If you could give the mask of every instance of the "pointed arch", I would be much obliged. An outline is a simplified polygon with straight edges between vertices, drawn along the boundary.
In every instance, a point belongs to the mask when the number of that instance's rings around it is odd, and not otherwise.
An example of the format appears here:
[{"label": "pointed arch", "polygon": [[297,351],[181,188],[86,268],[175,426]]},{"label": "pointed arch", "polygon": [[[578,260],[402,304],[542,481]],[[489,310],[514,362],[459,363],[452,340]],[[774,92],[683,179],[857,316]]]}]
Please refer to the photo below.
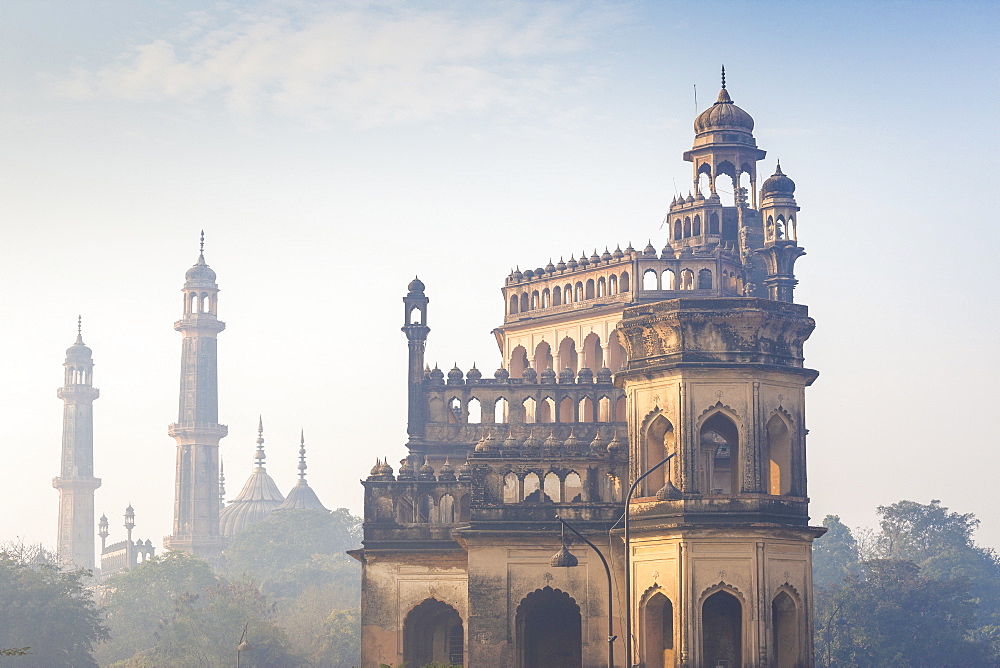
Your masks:
[{"label": "pointed arch", "polygon": [[503,502],[506,504],[516,503],[520,501],[519,484],[519,480],[516,474],[512,472],[508,472],[504,477],[503,498]]},{"label": "pointed arch", "polygon": [[647,269],[643,274],[642,285],[642,289],[648,291],[656,290],[660,289],[658,272],[654,269]]},{"label": "pointed arch", "polygon": [[731,410],[720,408],[721,402],[700,420],[699,437],[699,491],[704,494],[735,494],[741,492],[740,477],[741,473],[740,456],[740,429]]},{"label": "pointed arch", "polygon": [[524,475],[523,480],[522,494],[521,498],[525,501],[538,501],[540,496],[540,480],[538,474],[534,472],[530,472]]},{"label": "pointed arch", "polygon": [[802,648],[800,624],[800,607],[794,597],[782,587],[771,602],[772,639],[774,650],[774,668],[794,668],[802,664]]},{"label": "pointed arch", "polygon": [[421,666],[429,664],[449,665],[455,663],[454,659],[458,659],[458,663],[464,663],[464,627],[461,617],[455,608],[435,598],[428,598],[410,610],[406,615],[403,626],[403,657],[407,665]]},{"label": "pointed arch", "polygon": [[572,471],[566,475],[564,482],[564,502],[577,502],[582,500],[583,490],[583,486],[581,477],[576,471]]},{"label": "pointed arch", "polygon": [[645,597],[641,604],[641,628],[640,635],[643,664],[646,668],[671,668],[676,664],[675,649],[674,613],[672,601],[657,586],[654,591]]},{"label": "pointed arch", "polygon": [[537,422],[542,423],[554,423],[556,416],[556,405],[554,399],[551,397],[546,397],[538,404],[537,413]]},{"label": "pointed arch", "polygon": [[780,408],[773,412],[765,425],[768,463],[766,492],[773,495],[787,495],[793,493],[792,476],[792,448],[791,441],[792,427],[790,417]]},{"label": "pointed arch", "polygon": [[523,345],[517,345],[511,352],[510,359],[508,365],[508,369],[511,378],[522,378],[524,370],[529,366],[527,352]]},{"label": "pointed arch", "polygon": [[528,424],[536,422],[536,400],[532,397],[527,397],[522,401],[523,417],[523,422]]},{"label": "pointed arch", "polygon": [[713,288],[712,270],[705,268],[699,270],[698,275],[697,289],[702,290],[709,290]]},{"label": "pointed arch", "polygon": [[676,290],[677,288],[676,274],[673,270],[668,268],[663,270],[661,278],[661,289],[666,290]]},{"label": "pointed arch", "polygon": [[700,608],[702,633],[702,664],[709,666],[723,665],[742,666],[744,611],[744,603],[736,590],[721,583],[709,589],[703,597]]},{"label": "pointed arch", "polygon": [[550,344],[545,341],[541,341],[535,347],[532,365],[536,371],[543,371],[553,367],[553,357]]},{"label": "pointed arch", "polygon": [[550,471],[545,475],[544,480],[543,489],[546,500],[558,503],[562,502],[562,489],[561,491],[562,482],[557,473]]},{"label": "pointed arch", "polygon": [[494,423],[499,424],[508,423],[508,403],[507,399],[503,397],[498,397],[494,403]]},{"label": "pointed arch", "polygon": [[451,524],[455,523],[455,511],[456,509],[454,497],[450,494],[443,494],[438,501],[437,523],[442,524]]},{"label": "pointed arch", "polygon": [[598,422],[613,422],[612,405],[610,398],[606,396],[601,396],[598,400]]},{"label": "pointed arch", "polygon": [[[642,432],[640,459],[640,473],[644,473],[657,464],[675,450],[675,435],[674,428],[670,420],[657,410],[653,415],[647,417],[646,425]],[[674,468],[671,461],[656,470],[643,480],[643,496],[651,497],[656,495],[660,490],[666,486],[667,481],[674,477],[669,472]]]},{"label": "pointed arch", "polygon": [[699,215],[695,215],[692,221],[692,236],[701,236],[702,230],[701,218]]},{"label": "pointed arch", "polygon": [[518,668],[549,668],[559,666],[579,666],[583,664],[582,649],[582,620],[580,606],[566,592],[546,586],[527,595],[518,605],[515,614],[515,644]]},{"label": "pointed arch", "polygon": [[594,402],[591,397],[584,397],[579,402],[578,418],[580,422],[593,422],[596,416],[595,411]]}]

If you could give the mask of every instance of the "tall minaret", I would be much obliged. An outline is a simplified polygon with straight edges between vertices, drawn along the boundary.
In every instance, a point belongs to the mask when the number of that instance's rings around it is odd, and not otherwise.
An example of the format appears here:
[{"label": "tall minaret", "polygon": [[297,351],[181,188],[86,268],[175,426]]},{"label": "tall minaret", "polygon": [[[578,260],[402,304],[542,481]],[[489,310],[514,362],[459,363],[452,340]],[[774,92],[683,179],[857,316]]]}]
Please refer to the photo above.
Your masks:
[{"label": "tall minaret", "polygon": [[92,570],[95,564],[94,515],[94,492],[101,484],[101,480],[93,476],[93,402],[100,394],[92,385],[93,369],[92,350],[83,343],[81,324],[82,319],[78,318],[78,335],[74,344],[66,352],[64,386],[58,389],[57,396],[64,401],[61,471],[60,476],[53,479],[53,487],[59,490],[59,506],[57,548],[58,559],[61,564],[72,565]]},{"label": "tall minaret", "polygon": [[169,426],[168,434],[177,441],[173,534],[164,540],[165,547],[209,558],[217,557],[226,541],[219,532],[219,442],[228,432],[227,427],[218,422],[217,335],[226,327],[217,317],[217,298],[219,290],[215,272],[206,264],[203,252],[205,235],[201,234],[201,251],[197,263],[185,274],[183,316],[173,327],[183,334],[178,422]]}]

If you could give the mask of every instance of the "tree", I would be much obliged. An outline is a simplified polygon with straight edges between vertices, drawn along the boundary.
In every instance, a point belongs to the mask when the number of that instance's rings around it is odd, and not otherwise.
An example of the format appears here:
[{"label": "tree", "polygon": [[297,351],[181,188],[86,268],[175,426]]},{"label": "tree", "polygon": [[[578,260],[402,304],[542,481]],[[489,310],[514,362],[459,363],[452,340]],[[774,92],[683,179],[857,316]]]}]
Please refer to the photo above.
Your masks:
[{"label": "tree", "polygon": [[827,614],[817,620],[817,649],[823,665],[852,666],[890,666],[935,667],[989,665],[994,656],[987,643],[971,640],[971,634],[975,626],[976,602],[970,595],[968,581],[964,579],[937,580],[923,576],[913,561],[880,559],[864,562],[862,575],[849,574],[842,589],[837,592]]},{"label": "tree", "polygon": [[849,527],[842,523],[839,516],[827,515],[823,521],[823,526],[827,528],[827,533],[813,542],[813,575],[814,585],[825,589],[839,585],[848,574],[858,574],[860,567],[858,545]]},{"label": "tree", "polygon": [[[84,585],[90,573],[83,569],[65,570],[45,561],[46,553],[42,548],[22,550],[14,546],[11,552],[0,550],[0,608],[3,612],[3,623],[0,628],[0,665],[52,665],[97,666],[91,655],[94,645],[108,638],[108,632],[90,592]],[[15,657],[28,655],[28,659]]]}]

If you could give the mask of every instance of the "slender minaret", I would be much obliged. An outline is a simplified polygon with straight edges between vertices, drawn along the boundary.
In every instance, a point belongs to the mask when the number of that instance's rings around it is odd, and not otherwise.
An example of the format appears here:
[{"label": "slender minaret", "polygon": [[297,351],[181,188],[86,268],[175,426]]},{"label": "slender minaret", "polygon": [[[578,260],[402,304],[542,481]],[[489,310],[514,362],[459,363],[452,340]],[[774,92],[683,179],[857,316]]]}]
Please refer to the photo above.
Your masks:
[{"label": "slender minaret", "polygon": [[93,476],[93,402],[100,394],[92,385],[93,369],[92,350],[84,344],[82,337],[82,318],[78,318],[78,334],[75,342],[66,352],[64,386],[58,389],[57,395],[64,403],[61,468],[60,476],[53,479],[53,487],[59,490],[59,504],[57,549],[58,559],[61,564],[72,565],[92,570],[95,565],[94,517],[94,492],[101,484],[101,480]]},{"label": "slender minaret", "polygon": [[426,415],[421,390],[424,378],[424,354],[428,335],[430,330],[427,324],[427,309],[429,300],[424,293],[424,283],[416,276],[408,285],[408,294],[403,297],[404,305],[404,324],[402,329],[408,340],[408,410],[407,429],[411,445],[423,443],[425,429]]},{"label": "slender minaret", "polygon": [[203,252],[205,235],[202,231],[200,253],[197,263],[185,274],[183,316],[173,327],[183,334],[178,422],[169,426],[168,434],[177,441],[173,534],[164,540],[165,547],[208,558],[216,558],[226,542],[219,532],[219,442],[228,432],[227,427],[218,423],[217,337],[226,325],[217,318],[217,298],[219,290],[215,272],[206,264]]}]

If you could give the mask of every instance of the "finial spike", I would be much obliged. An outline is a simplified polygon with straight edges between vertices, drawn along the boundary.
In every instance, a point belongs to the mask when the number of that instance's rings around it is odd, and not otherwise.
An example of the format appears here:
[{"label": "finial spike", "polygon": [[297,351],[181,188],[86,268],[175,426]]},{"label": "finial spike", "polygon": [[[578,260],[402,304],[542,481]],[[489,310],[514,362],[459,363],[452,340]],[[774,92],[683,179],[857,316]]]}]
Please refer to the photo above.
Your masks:
[{"label": "finial spike", "polygon": [[263,416],[259,415],[258,428],[258,434],[261,435],[263,430],[262,425],[262,417]]},{"label": "finial spike", "polygon": [[722,89],[726,89],[726,81],[725,68],[722,64],[721,73]]},{"label": "finial spike", "polygon": [[[83,333],[82,332],[82,315],[78,315],[78,335]],[[780,165],[780,160],[779,163]]]},{"label": "finial spike", "polygon": [[205,235],[204,230],[201,230],[200,237],[200,253],[203,254],[204,249],[204,245]]}]

